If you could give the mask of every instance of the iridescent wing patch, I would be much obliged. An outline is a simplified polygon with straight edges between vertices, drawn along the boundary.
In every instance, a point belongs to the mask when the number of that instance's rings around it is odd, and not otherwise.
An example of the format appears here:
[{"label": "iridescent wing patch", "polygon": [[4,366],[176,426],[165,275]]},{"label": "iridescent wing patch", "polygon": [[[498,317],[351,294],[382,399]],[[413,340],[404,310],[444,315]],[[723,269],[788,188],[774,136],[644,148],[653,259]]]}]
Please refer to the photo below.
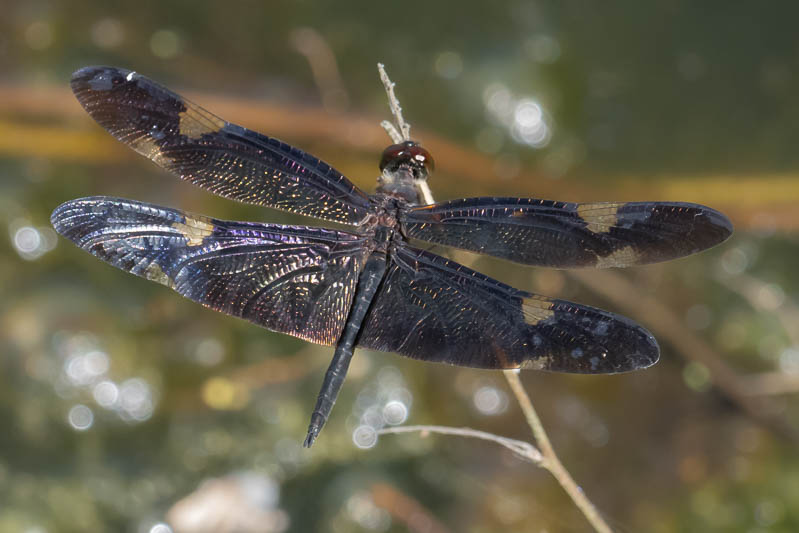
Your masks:
[{"label": "iridescent wing patch", "polygon": [[365,258],[364,238],[354,234],[320,228],[224,221],[149,204],[108,197],[94,197],[68,201],[54,211],[51,220],[56,231],[85,250],[113,266],[167,286],[186,297],[218,311],[246,319],[261,326],[320,344],[334,345],[346,320],[360,269]]}]

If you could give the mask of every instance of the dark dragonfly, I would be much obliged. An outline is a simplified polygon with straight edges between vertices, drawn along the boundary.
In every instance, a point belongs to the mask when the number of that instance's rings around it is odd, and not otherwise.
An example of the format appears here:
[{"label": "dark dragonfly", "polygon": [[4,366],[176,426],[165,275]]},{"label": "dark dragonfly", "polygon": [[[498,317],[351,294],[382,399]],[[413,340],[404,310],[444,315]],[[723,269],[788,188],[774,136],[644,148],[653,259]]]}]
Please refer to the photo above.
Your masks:
[{"label": "dark dragonfly", "polygon": [[376,194],[366,195],[332,167],[295,147],[227,122],[135,72],[109,67],[86,67],[73,74],[71,88],[87,112],[113,136],[172,173],[223,197],[300,214],[353,227],[353,231],[219,220],[174,209],[112,197],[93,197],[64,202],[52,215],[52,225],[62,235],[111,265],[165,285],[208,307],[316,343],[336,346],[309,425],[305,446],[311,446],[328,418],[356,346],[397,353],[416,359],[484,369],[530,369],[589,374],[617,373],[648,367],[659,359],[659,348],[651,333],[627,318],[598,309],[519,290],[428,251],[409,245],[410,239],[459,248],[525,264],[557,268],[634,266],[682,257],[716,245],[730,236],[733,227],[723,213],[691,203],[574,203],[522,198],[469,198],[421,206],[416,185],[432,171],[433,161],[426,149],[411,141],[389,146],[382,156]]}]

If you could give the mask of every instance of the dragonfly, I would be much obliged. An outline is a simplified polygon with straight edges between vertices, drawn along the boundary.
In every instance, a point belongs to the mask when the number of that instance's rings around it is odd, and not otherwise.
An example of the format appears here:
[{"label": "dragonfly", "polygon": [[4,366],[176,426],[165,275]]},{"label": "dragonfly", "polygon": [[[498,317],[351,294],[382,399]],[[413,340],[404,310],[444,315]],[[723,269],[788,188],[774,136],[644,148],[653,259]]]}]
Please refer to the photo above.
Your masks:
[{"label": "dragonfly", "polygon": [[119,68],[92,66],[75,71],[70,84],[75,95],[90,116],[117,139],[174,175],[222,197],[319,219],[348,229],[220,220],[172,208],[101,195],[68,201],[55,209],[50,220],[58,233],[93,255],[118,268],[163,285],[204,306],[310,342],[335,347],[310,419],[304,446],[311,447],[327,421],[343,383],[356,347],[401,354],[414,359],[482,369],[524,369],[587,374],[611,374],[646,368],[659,361],[659,347],[652,333],[628,318],[596,308],[519,290],[428,250],[421,243],[457,248],[527,265],[552,268],[629,267],[680,258],[717,245],[732,235],[732,224],[722,213],[706,206],[681,202],[620,202],[578,203],[515,197],[477,197],[425,204],[417,188],[434,170],[433,156],[419,143],[408,140],[388,146],[382,154],[375,194],[366,194],[330,165],[295,147],[224,120],[140,74]]}]

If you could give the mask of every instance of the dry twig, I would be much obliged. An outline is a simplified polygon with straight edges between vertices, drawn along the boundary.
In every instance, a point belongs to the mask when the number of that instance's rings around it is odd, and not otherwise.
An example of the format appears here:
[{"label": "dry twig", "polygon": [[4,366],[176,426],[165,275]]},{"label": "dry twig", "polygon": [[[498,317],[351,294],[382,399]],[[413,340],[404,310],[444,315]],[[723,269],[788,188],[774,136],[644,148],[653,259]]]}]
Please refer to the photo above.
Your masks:
[{"label": "dry twig", "polygon": [[602,533],[612,533],[611,529],[602,517],[596,507],[588,498],[583,491],[576,483],[560,461],[536,412],[530,399],[520,382],[518,370],[507,370],[503,372],[521,408],[538,444],[541,448],[543,459],[541,466],[549,471],[557,480],[596,531]]},{"label": "dry twig", "polygon": [[393,434],[414,432],[429,433],[434,433],[446,435],[453,435],[490,441],[499,444],[525,459],[540,466],[544,466],[543,464],[544,458],[540,451],[533,445],[524,441],[516,440],[469,428],[461,428],[433,425],[409,425],[405,426],[389,427],[381,429],[376,432],[378,435],[385,434]]}]

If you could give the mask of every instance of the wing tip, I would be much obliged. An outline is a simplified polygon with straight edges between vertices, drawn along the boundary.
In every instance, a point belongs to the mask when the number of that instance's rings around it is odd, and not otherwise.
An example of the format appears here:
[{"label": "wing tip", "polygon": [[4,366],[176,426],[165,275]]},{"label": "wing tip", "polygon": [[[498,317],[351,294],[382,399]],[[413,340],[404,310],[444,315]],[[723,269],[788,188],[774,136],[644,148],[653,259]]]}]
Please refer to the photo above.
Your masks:
[{"label": "wing tip", "polygon": [[734,230],[733,225],[729,218],[721,212],[705,205],[689,203],[682,204],[678,203],[674,206],[685,207],[683,212],[685,217],[693,217],[693,220],[685,219],[687,234],[683,237],[693,245],[688,255],[713,247],[725,241],[732,235]]},{"label": "wing tip", "polygon": [[55,208],[51,214],[50,219],[51,226],[53,227],[58,234],[63,236],[68,228],[66,221],[68,214],[73,210],[77,203],[84,199],[77,199],[64,202]]},{"label": "wing tip", "polygon": [[715,210],[716,209],[705,207],[706,211],[705,215],[708,219],[708,224],[717,229],[717,241],[710,246],[714,246],[727,240],[734,232],[734,228],[732,223],[728,217],[719,211]]},{"label": "wing tip", "polygon": [[75,223],[70,221],[77,215],[87,213],[86,207],[90,205],[93,210],[105,202],[120,201],[112,197],[104,196],[93,196],[74,199],[66,201],[57,206],[52,212],[50,218],[50,223],[57,233],[63,236],[66,236],[67,231],[75,227]]},{"label": "wing tip", "polygon": [[614,374],[625,373],[648,368],[656,364],[660,358],[660,347],[655,337],[644,327],[625,317],[618,317],[619,339],[627,349],[618,354],[611,362],[612,370],[603,373]]},{"label": "wing tip", "polygon": [[656,364],[660,358],[660,348],[654,336],[647,330],[642,327],[638,326],[640,338],[635,351],[629,355],[627,359],[630,364],[629,368],[619,371],[624,372],[648,368]]},{"label": "wing tip", "polygon": [[537,363],[542,370],[580,374],[620,374],[648,368],[657,363],[660,357],[660,348],[654,336],[642,326],[625,317],[598,310],[591,309],[603,315],[603,320],[590,323],[591,329],[582,331],[582,340],[572,345],[563,345],[560,352]]},{"label": "wing tip", "polygon": [[615,354],[609,354],[607,360],[598,360],[594,358],[589,361],[590,367],[582,369],[580,373],[599,374],[605,374],[609,375],[626,373],[649,368],[656,364],[660,358],[660,348],[654,336],[642,326],[630,324],[629,336],[626,350],[621,350]]}]

